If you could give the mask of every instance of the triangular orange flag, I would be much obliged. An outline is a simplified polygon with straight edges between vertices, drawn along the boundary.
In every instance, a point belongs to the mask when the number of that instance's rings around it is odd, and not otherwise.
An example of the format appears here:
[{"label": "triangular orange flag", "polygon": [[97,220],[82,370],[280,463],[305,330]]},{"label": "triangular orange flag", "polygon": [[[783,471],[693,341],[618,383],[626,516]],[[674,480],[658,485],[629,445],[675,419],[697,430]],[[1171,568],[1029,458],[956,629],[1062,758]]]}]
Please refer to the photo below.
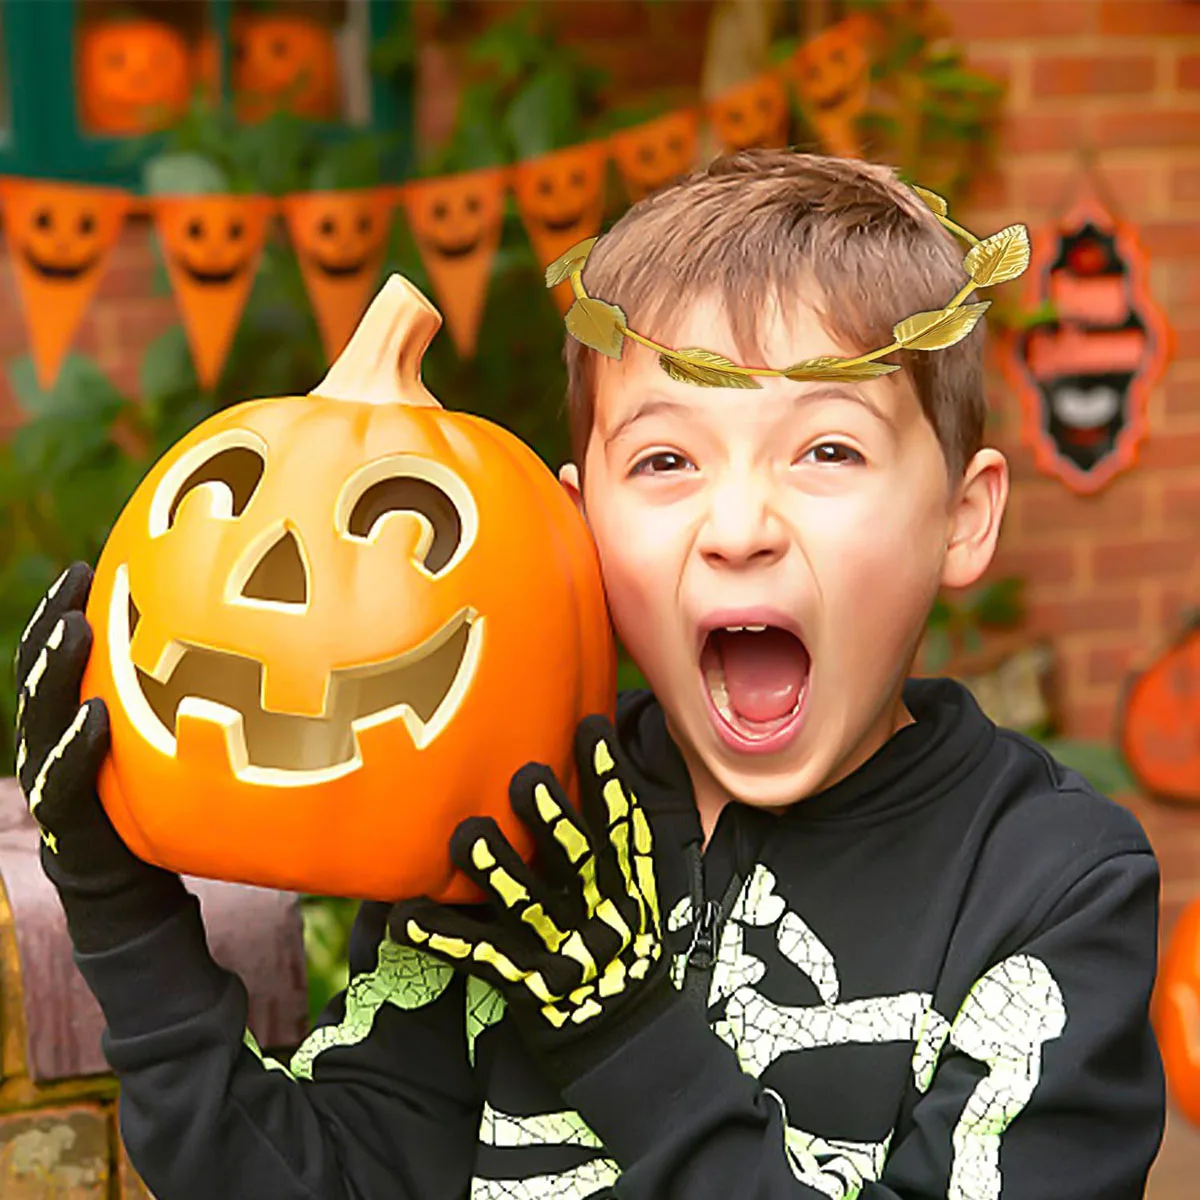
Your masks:
[{"label": "triangular orange flag", "polygon": [[614,134],[610,142],[612,155],[631,199],[635,201],[669,183],[692,168],[697,155],[699,126],[699,115],[696,109],[682,109]]},{"label": "triangular orange flag", "polygon": [[800,46],[783,68],[793,81],[807,117],[829,153],[846,158],[862,158],[858,121],[868,105],[870,84],[871,40],[877,29],[869,17],[860,13],[846,18]]},{"label": "triangular orange flag", "polygon": [[[515,198],[539,263],[545,267],[577,243],[597,234],[601,225],[605,197],[604,186],[608,152],[608,140],[598,140],[543,155],[517,164],[513,176]],[[564,314],[575,298],[568,280],[551,290]]]},{"label": "triangular orange flag", "polygon": [[441,178],[416,181],[403,187],[401,202],[448,329],[462,359],[473,357],[485,304],[491,267],[501,239],[508,168],[488,168]]},{"label": "triangular orange flag", "polygon": [[718,139],[727,152],[757,147],[781,147],[786,144],[789,116],[787,87],[776,72],[766,72],[715,97],[709,106],[709,118]]},{"label": "triangular orange flag", "polygon": [[205,194],[194,196],[155,196],[152,206],[170,277],[189,342],[198,378],[207,389],[215,386],[221,374],[239,320],[254,281],[275,202],[267,197]]},{"label": "triangular orange flag", "polygon": [[11,258],[30,339],[32,357],[39,385],[44,389],[52,387],[121,230],[130,205],[130,195],[115,189],[12,178],[0,179],[0,199]]},{"label": "triangular orange flag", "polygon": [[390,186],[366,189],[302,193],[288,196],[282,201],[284,216],[318,325],[327,359],[332,362],[345,347],[376,290],[376,282],[387,248],[395,191]]}]

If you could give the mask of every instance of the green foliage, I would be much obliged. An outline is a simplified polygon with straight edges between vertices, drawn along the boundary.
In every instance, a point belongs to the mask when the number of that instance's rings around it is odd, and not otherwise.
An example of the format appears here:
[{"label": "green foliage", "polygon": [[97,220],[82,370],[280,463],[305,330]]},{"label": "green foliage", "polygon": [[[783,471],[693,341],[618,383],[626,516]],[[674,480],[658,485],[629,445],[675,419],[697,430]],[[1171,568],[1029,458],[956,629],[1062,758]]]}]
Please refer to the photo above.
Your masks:
[{"label": "green foliage", "polygon": [[926,631],[923,665],[926,671],[933,673],[940,671],[957,655],[975,653],[981,648],[986,630],[1012,629],[1019,625],[1024,617],[1024,581],[1014,577],[1007,577],[966,592],[959,596],[940,595],[935,602]]}]

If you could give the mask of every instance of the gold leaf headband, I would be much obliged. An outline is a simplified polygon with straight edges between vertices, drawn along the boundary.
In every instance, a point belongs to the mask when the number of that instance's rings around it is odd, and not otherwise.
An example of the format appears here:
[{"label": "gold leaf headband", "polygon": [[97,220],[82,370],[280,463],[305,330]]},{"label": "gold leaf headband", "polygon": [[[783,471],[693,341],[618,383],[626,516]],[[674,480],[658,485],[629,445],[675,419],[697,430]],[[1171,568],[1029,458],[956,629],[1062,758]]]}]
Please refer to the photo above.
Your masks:
[{"label": "gold leaf headband", "polygon": [[564,318],[568,332],[580,342],[614,359],[620,359],[626,337],[657,352],[661,368],[673,379],[698,386],[760,389],[755,376],[784,377],[792,381],[827,379],[854,381],[868,380],[899,370],[899,366],[874,361],[899,349],[934,351],[954,345],[972,331],[991,301],[965,304],[965,298],[976,288],[1000,284],[1019,277],[1031,261],[1027,227],[1013,224],[982,240],[948,219],[948,204],[940,195],[914,185],[912,189],[947,230],[971,246],[962,263],[971,280],[942,309],[917,313],[894,325],[892,345],[854,358],[821,356],[799,362],[782,370],[739,366],[720,354],[701,348],[677,349],[663,346],[627,327],[625,313],[619,307],[586,294],[580,275],[598,236],[578,243],[545,269],[546,287],[551,288],[569,279],[576,299]]}]

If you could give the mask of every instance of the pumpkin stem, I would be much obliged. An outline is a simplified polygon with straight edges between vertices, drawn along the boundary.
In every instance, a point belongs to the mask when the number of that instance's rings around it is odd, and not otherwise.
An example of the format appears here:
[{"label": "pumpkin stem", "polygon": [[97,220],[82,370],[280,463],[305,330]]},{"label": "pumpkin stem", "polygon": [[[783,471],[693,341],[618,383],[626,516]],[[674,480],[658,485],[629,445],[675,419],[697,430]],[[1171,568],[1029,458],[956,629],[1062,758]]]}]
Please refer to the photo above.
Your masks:
[{"label": "pumpkin stem", "polygon": [[372,404],[441,407],[437,399],[425,388],[420,375],[424,352],[443,322],[440,313],[414,285],[399,274],[392,274],[377,294],[347,344],[319,385],[309,395]]}]

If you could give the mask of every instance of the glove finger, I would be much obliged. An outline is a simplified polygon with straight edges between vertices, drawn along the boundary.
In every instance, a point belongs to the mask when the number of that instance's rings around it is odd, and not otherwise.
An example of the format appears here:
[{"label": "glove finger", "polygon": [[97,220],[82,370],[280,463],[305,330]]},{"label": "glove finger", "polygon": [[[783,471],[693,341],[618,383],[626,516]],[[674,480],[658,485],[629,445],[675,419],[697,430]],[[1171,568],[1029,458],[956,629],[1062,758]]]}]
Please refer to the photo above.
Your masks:
[{"label": "glove finger", "polygon": [[80,701],[80,686],[92,646],[92,632],[83,614],[77,611],[69,611],[59,618],[48,634],[19,690],[16,728],[18,771],[20,776],[23,766],[31,763],[35,773],[76,715]]},{"label": "glove finger", "polygon": [[52,629],[65,614],[73,610],[82,612],[86,604],[93,576],[92,568],[86,562],[75,562],[65,570],[51,586],[39,602],[24,629],[18,644],[16,659],[16,676],[19,688],[23,683]]},{"label": "glove finger", "polygon": [[[572,897],[579,897],[582,876],[594,885],[594,870],[587,866],[594,853],[590,837],[581,817],[569,800],[553,771],[542,764],[530,763],[516,771],[510,782],[509,795],[511,808],[529,831],[534,841],[538,870],[549,883]],[[584,920],[584,906],[578,903],[575,920]]]},{"label": "glove finger", "polygon": [[643,938],[651,931],[658,932],[661,926],[653,857],[653,843],[649,823],[631,785],[634,775],[624,755],[611,722],[602,715],[585,717],[577,726],[575,748],[580,781],[581,806],[597,848],[597,865],[602,889],[606,889],[633,927],[635,935]]},{"label": "glove finger", "polygon": [[554,989],[565,993],[597,974],[597,965],[574,924],[565,913],[560,899],[517,854],[493,818],[473,818],[460,822],[450,841],[450,859],[492,897],[497,905],[521,922],[519,926],[502,918],[498,924],[513,930],[526,929],[533,935],[524,939],[514,935],[510,948],[524,965],[536,963]]},{"label": "glove finger", "polygon": [[394,941],[428,952],[491,983],[504,993],[511,996],[514,984],[525,990],[530,1001],[547,1005],[558,999],[537,967],[522,964],[521,951],[512,948],[501,924],[484,923],[462,915],[460,910],[420,897],[402,901],[394,905],[389,916],[389,933]]}]

